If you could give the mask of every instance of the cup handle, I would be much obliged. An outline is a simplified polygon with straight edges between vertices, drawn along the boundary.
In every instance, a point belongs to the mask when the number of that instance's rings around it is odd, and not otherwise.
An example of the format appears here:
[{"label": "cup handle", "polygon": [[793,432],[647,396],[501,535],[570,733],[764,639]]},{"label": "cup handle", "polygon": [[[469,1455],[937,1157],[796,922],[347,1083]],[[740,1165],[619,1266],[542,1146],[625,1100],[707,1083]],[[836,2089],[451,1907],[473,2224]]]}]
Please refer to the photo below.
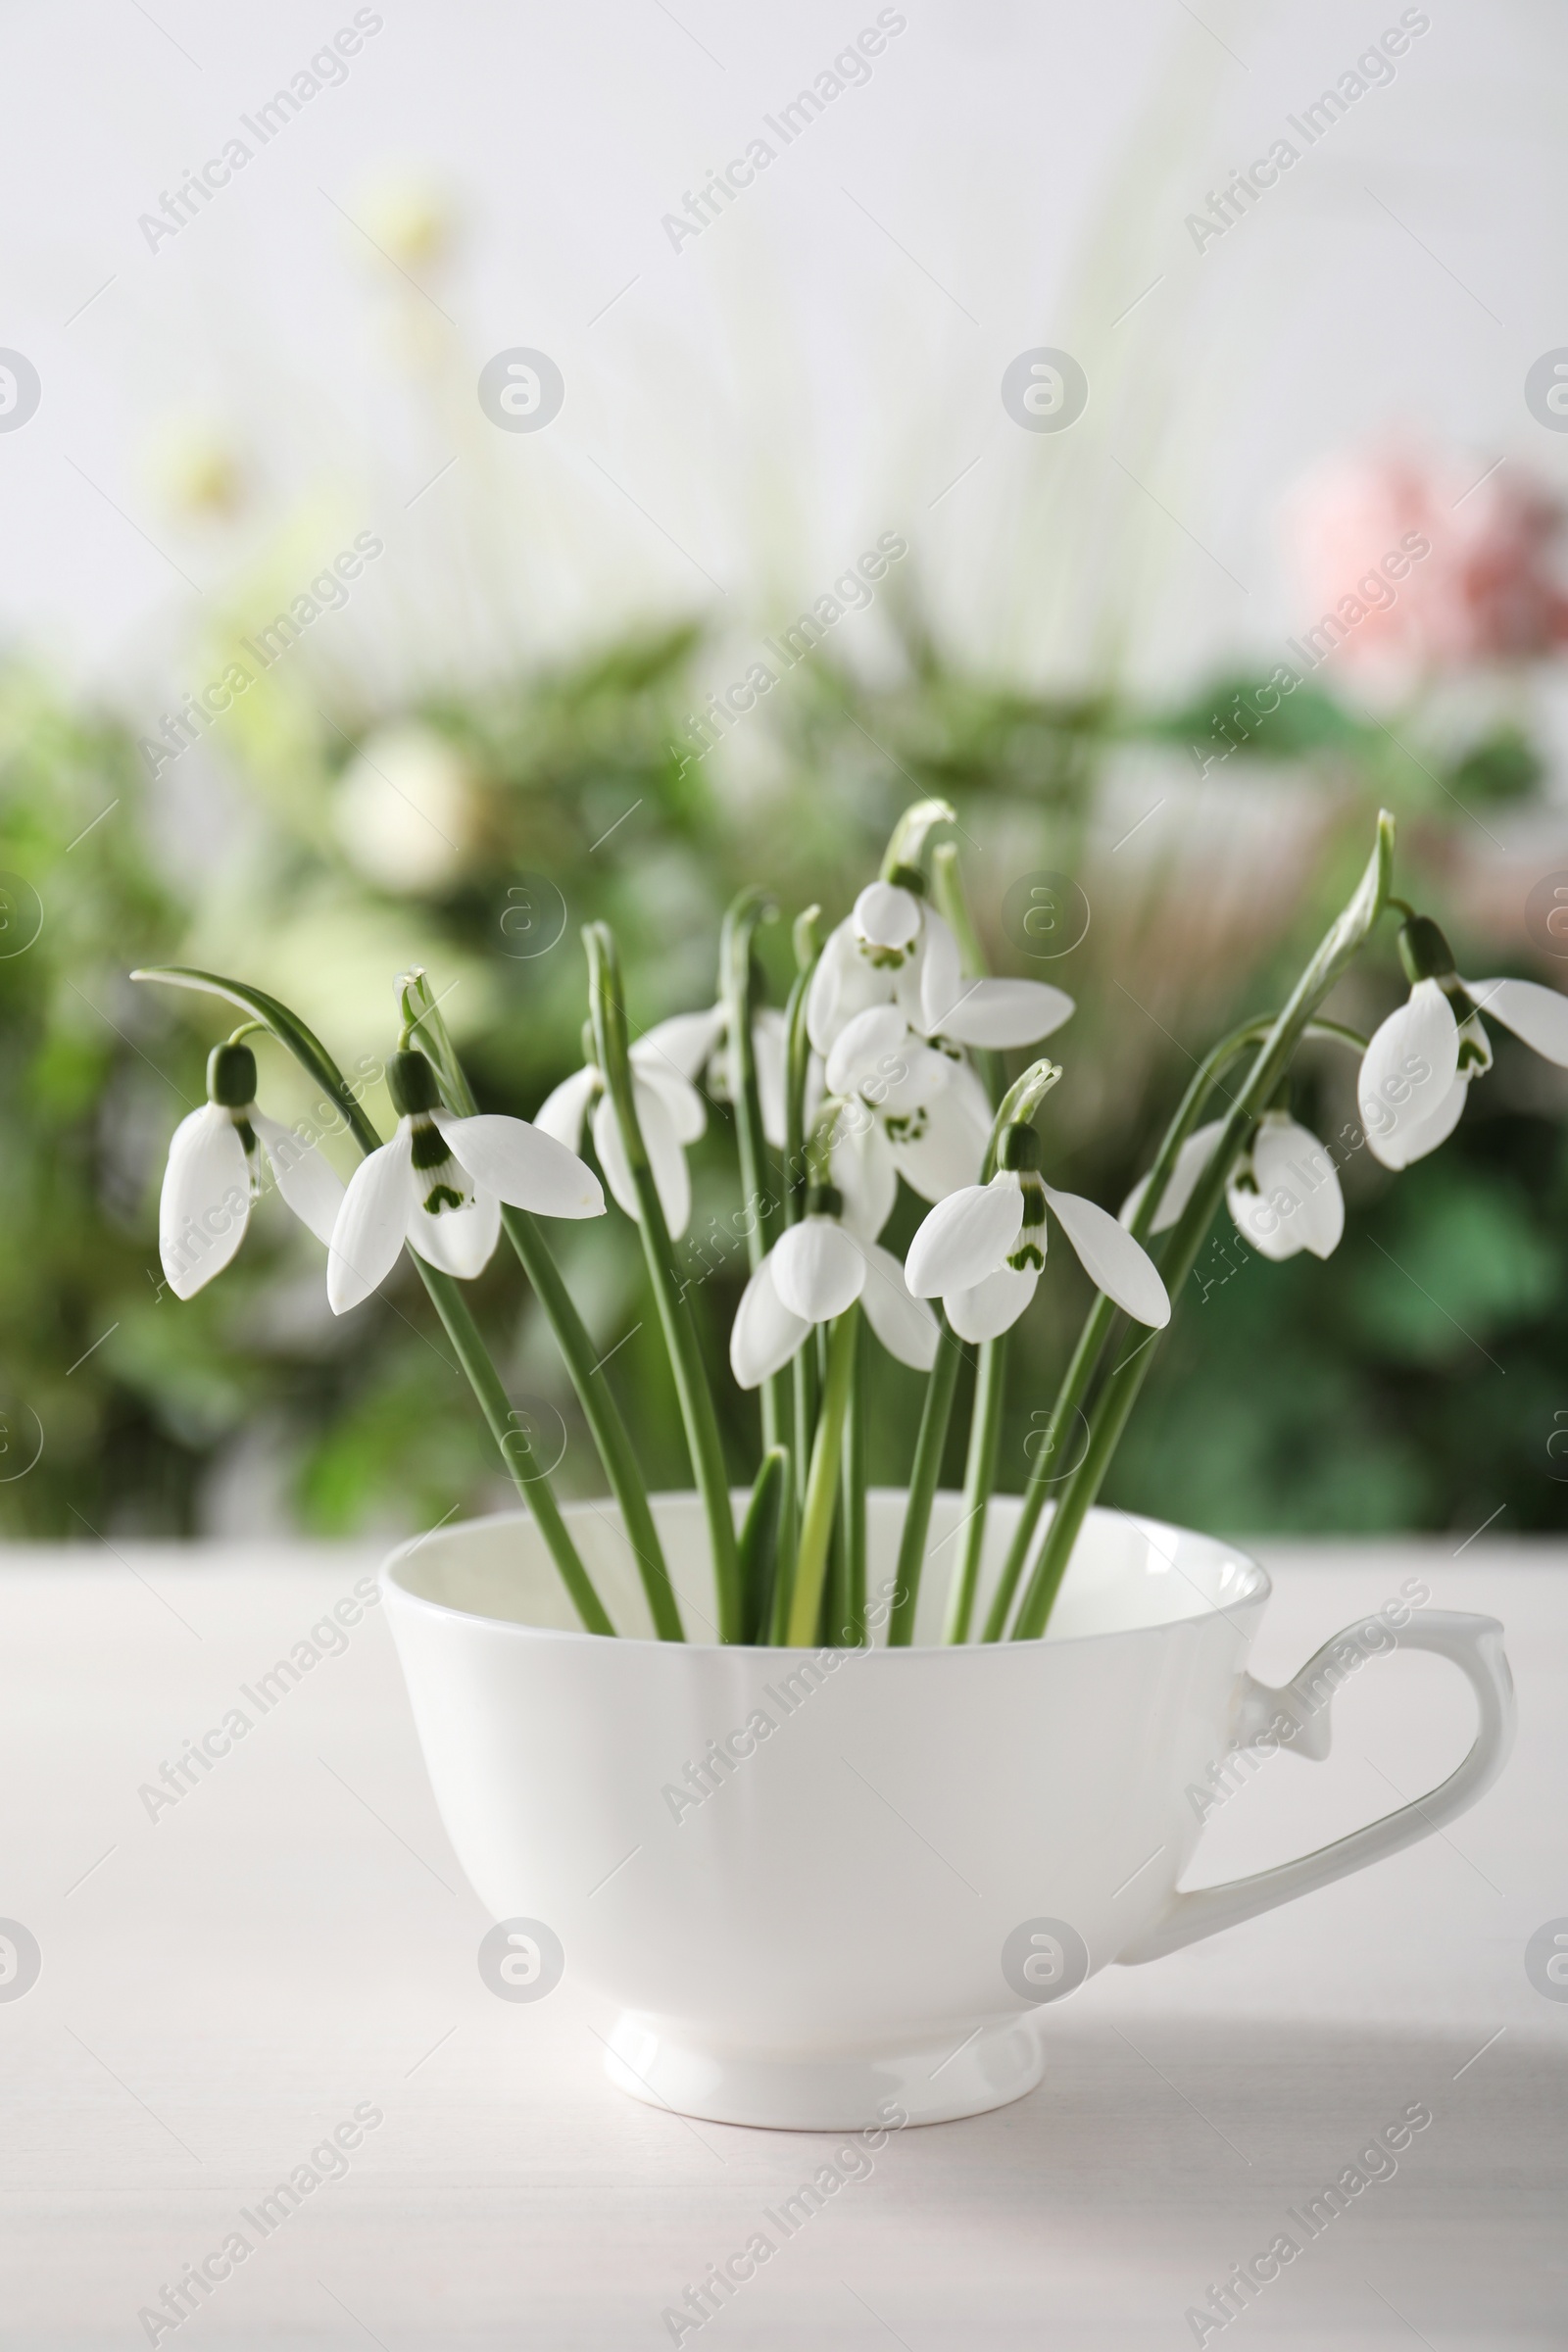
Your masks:
[{"label": "cup handle", "polygon": [[[1152,1960],[1340,1879],[1433,1834],[1474,1804],[1498,1776],[1509,1754],[1516,1728],[1516,1703],[1499,1622],[1486,1615],[1429,1610],[1397,1634],[1395,1646],[1434,1651],[1454,1661],[1477,1694],[1480,1720],[1474,1743],[1456,1770],[1429,1793],[1309,1854],[1246,1878],[1175,1895],[1169,1912],[1117,1957],[1126,1965]],[[1354,1668],[1345,1653],[1351,1649],[1355,1665],[1384,1652],[1390,1628],[1383,1618],[1357,1620],[1324,1645],[1286,1687],[1271,1689],[1243,1674],[1240,1680],[1231,1750],[1247,1748],[1283,1717],[1295,1727],[1294,1736],[1275,1731],[1279,1743],[1319,1761],[1330,1752],[1329,1707],[1336,1689]]]}]

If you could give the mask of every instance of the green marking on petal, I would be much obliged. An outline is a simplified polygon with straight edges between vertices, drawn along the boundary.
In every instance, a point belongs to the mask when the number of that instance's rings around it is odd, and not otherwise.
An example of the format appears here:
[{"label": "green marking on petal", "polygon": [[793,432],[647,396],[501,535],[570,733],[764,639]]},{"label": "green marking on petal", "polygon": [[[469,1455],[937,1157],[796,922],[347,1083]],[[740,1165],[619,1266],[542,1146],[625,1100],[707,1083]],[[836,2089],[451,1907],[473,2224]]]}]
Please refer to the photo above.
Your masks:
[{"label": "green marking on petal", "polygon": [[462,1209],[466,1204],[463,1195],[444,1182],[435,1186],[424,1200],[423,1206],[428,1214],[437,1215],[445,1209]]},{"label": "green marking on petal", "polygon": [[1008,1257],[1005,1263],[1013,1270],[1021,1273],[1031,1268],[1038,1273],[1043,1271],[1045,1263],[1044,1253],[1034,1242],[1022,1243]]},{"label": "green marking on petal", "polygon": [[416,1170],[426,1171],[444,1166],[450,1159],[449,1148],[440,1131],[430,1119],[415,1119],[412,1135],[412,1161]]}]

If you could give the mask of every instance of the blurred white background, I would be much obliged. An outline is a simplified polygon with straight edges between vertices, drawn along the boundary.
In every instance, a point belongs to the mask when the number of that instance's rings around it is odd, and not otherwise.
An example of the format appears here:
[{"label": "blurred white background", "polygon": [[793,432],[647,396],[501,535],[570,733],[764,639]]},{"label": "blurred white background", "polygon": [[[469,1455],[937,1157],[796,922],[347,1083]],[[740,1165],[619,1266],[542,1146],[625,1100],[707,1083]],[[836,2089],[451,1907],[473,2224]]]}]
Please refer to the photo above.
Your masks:
[{"label": "blurred white background", "polygon": [[[1330,0],[1316,7],[1124,0],[1096,9],[900,0],[905,29],[715,222],[675,250],[662,221],[878,17],[869,0],[769,11],[704,0],[623,0],[572,10],[378,0],[379,30],[264,149],[239,127],[355,18],[348,0],[221,13],[187,0],[68,0],[47,10],[8,7],[0,172],[10,231],[0,340],[30,357],[43,384],[37,416],[0,440],[4,628],[129,707],[161,690],[167,648],[189,644],[234,564],[265,547],[285,591],[366,527],[387,548],[332,628],[372,693],[611,633],[627,615],[707,610],[742,638],[785,619],[882,530],[897,529],[956,651],[1035,679],[1073,680],[1111,658],[1141,683],[1169,682],[1229,652],[1271,648],[1310,615],[1280,556],[1279,500],[1325,451],[1392,433],[1568,479],[1568,445],[1526,411],[1525,370],[1568,334],[1554,236],[1568,180],[1562,126],[1568,24],[1545,4],[1431,1],[1429,29],[1246,218],[1199,253],[1184,220],[1401,17],[1395,0]],[[1019,431],[999,399],[1006,363],[1040,343],[1071,350],[1091,379],[1088,413],[1060,435]],[[564,372],[565,407],[544,432],[499,433],[475,401],[478,367],[511,345],[542,347]],[[151,251],[138,220],[238,132],[257,151],[197,217]],[[189,475],[233,465],[238,494],[192,513]],[[873,619],[853,650],[876,661]]]}]

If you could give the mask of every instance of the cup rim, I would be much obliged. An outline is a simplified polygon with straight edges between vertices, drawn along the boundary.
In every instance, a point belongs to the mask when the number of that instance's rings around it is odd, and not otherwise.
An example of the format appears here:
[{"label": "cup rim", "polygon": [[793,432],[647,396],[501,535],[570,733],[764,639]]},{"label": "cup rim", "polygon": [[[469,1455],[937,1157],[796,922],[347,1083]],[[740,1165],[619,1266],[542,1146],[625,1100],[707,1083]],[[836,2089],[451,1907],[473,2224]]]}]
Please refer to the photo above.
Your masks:
[{"label": "cup rim", "polygon": [[[1246,1588],[1231,1600],[1144,1625],[1082,1634],[982,1643],[912,1642],[893,1650],[884,1644],[854,1647],[832,1644],[787,1645],[666,1641],[645,1634],[599,1635],[583,1627],[540,1626],[437,1599],[411,1587],[397,1572],[436,1536],[456,1536],[472,1529],[513,1523],[537,1528],[533,1514],[522,1507],[475,1515],[405,1541],[383,1557],[376,1574],[381,1592],[436,1615],[534,1640],[608,1644],[619,1650],[640,1649],[682,1655],[807,1657],[828,1653],[837,1657],[895,1660],[906,1657],[1028,1656],[1042,1651],[1164,1633],[1236,1610],[1261,1608],[1273,1592],[1272,1577],[1259,1561],[1225,1539],[1112,1506],[1093,1505],[1089,1519],[1120,1518],[1180,1539],[1191,1538],[1229,1551],[1250,1573]],[[562,1504],[563,1518],[608,1515],[595,1501],[581,1499]],[[651,1493],[649,1504],[701,1501],[694,1489]],[[901,1488],[871,1488],[867,1496],[899,1496],[907,1492]],[[732,1500],[743,1509],[749,1497],[748,1489],[732,1490]],[[1019,1495],[995,1495],[992,1507],[1018,1503]]]}]

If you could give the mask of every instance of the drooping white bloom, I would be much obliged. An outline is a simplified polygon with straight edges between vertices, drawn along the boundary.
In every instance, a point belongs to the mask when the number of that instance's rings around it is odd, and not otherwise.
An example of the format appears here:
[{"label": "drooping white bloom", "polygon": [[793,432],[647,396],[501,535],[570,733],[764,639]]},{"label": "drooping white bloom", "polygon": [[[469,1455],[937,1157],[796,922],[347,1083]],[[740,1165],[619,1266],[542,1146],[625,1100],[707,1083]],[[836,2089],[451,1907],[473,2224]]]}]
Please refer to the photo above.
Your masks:
[{"label": "drooping white bloom", "polygon": [[[732,1092],[726,1008],[721,1003],[700,1012],[675,1016],[656,1026],[641,1043],[657,1040],[661,1054],[690,1081],[700,1080],[710,1101],[729,1103]],[[764,1139],[777,1149],[784,1149],[787,1044],[787,1020],[777,1007],[758,1006],[752,1020],[752,1045]]]},{"label": "drooping white bloom", "polygon": [[978,1175],[990,1135],[993,1112],[978,1079],[960,1054],[939,1051],[910,1030],[900,1007],[885,1004],[857,1014],[842,1030],[828,1054],[824,1074],[826,1092],[842,1102],[832,1137],[832,1175],[858,1229],[873,1236],[881,1231],[893,1209],[900,1173],[924,1200],[935,1201]]},{"label": "drooping white bloom", "polygon": [[851,915],[831,932],[816,965],[807,1003],[807,1028],[815,1051],[824,1057],[858,1013],[896,1004],[911,1029],[922,1038],[944,1037],[958,1045],[999,1049],[1034,1044],[1050,1035],[1073,1013],[1073,1001],[1056,988],[1030,980],[963,978],[956,941],[945,920],[912,886],[920,879],[910,871],[901,881],[875,881],[859,894]]},{"label": "drooping white bloom", "polygon": [[[1372,1038],[1360,1069],[1356,1093],[1369,1150],[1387,1166],[1399,1170],[1437,1148],[1457,1126],[1471,1081],[1491,1069],[1493,1056],[1481,1014],[1501,1022],[1536,1053],[1558,1066],[1568,1067],[1568,997],[1539,984],[1507,978],[1470,982],[1458,978],[1444,942],[1440,954],[1447,969],[1424,971],[1415,979],[1406,1004],[1388,1016]],[[1422,963],[1438,962],[1440,952],[1425,935],[1442,933],[1423,919],[1416,951]]]},{"label": "drooping white bloom", "polygon": [[[1326,1146],[1284,1110],[1265,1112],[1249,1150],[1240,1155],[1227,1180],[1226,1200],[1233,1219],[1244,1238],[1263,1254],[1279,1262],[1304,1250],[1326,1259],[1343,1237],[1345,1208],[1337,1172]],[[1183,1143],[1150,1228],[1153,1235],[1176,1225],[1210,1160],[1226,1124],[1222,1118],[1201,1125]],[[1119,1221],[1130,1228],[1151,1181],[1145,1176],[1123,1204]]]},{"label": "drooping white bloom", "polygon": [[1326,1260],[1344,1236],[1345,1204],[1334,1163],[1319,1140],[1283,1110],[1265,1111],[1250,1148],[1229,1176],[1226,1197],[1231,1215],[1243,1237],[1265,1257],[1281,1262],[1304,1250]]},{"label": "drooping white bloom", "polygon": [[329,1245],[345,1188],[316,1147],[258,1110],[254,1100],[257,1076],[254,1053],[241,1043],[216,1047],[208,1062],[208,1102],[181,1121],[172,1138],[160,1203],[160,1257],[171,1289],[181,1300],[190,1298],[235,1257],[260,1187],[259,1153],[264,1151],[285,1202],[321,1243]]},{"label": "drooping white bloom", "polygon": [[834,1319],[859,1298],[873,1333],[892,1355],[918,1370],[930,1371],[940,1336],[931,1310],[910,1295],[898,1259],[841,1219],[839,1198],[833,1188],[814,1188],[806,1217],[784,1232],[754,1272],[743,1295],[731,1332],[730,1362],[738,1386],[753,1390],[793,1358],[814,1325]]},{"label": "drooping white bloom", "polygon": [[441,1107],[434,1072],[424,1054],[405,1051],[388,1057],[387,1083],[400,1117],[394,1138],[365,1158],[348,1186],[331,1237],[327,1296],[334,1313],[342,1314],[363,1301],[389,1274],[407,1241],[431,1265],[467,1280],[480,1273],[497,1245],[502,1202],[553,1217],[583,1218],[604,1213],[603,1191],[590,1169],[560,1142],[524,1121],[496,1115],[460,1118]]},{"label": "drooping white bloom", "polygon": [[1004,1131],[999,1155],[1003,1162],[989,1184],[964,1187],[936,1205],[917,1231],[905,1263],[908,1288],[915,1297],[941,1296],[948,1320],[959,1337],[974,1343],[998,1337],[1017,1320],[1031,1299],[1046,1260],[1048,1205],[1095,1285],[1135,1319],[1160,1329],[1170,1320],[1170,1303],[1159,1274],[1142,1248],[1109,1213],[1087,1200],[1047,1187],[1038,1173],[1039,1138],[1032,1128],[1015,1124]]},{"label": "drooping white bloom", "polygon": [[[684,1150],[704,1134],[708,1113],[694,1079],[710,1057],[722,1026],[722,1009],[715,1007],[704,1012],[673,1016],[644,1033],[628,1049],[636,1114],[670,1238],[683,1236],[690,1218],[691,1193]],[[613,1199],[628,1216],[637,1217],[637,1196],[614,1109],[600,1069],[591,1061],[555,1088],[535,1116],[534,1126],[574,1153],[579,1149],[584,1123],[590,1112],[594,1146]]]}]

